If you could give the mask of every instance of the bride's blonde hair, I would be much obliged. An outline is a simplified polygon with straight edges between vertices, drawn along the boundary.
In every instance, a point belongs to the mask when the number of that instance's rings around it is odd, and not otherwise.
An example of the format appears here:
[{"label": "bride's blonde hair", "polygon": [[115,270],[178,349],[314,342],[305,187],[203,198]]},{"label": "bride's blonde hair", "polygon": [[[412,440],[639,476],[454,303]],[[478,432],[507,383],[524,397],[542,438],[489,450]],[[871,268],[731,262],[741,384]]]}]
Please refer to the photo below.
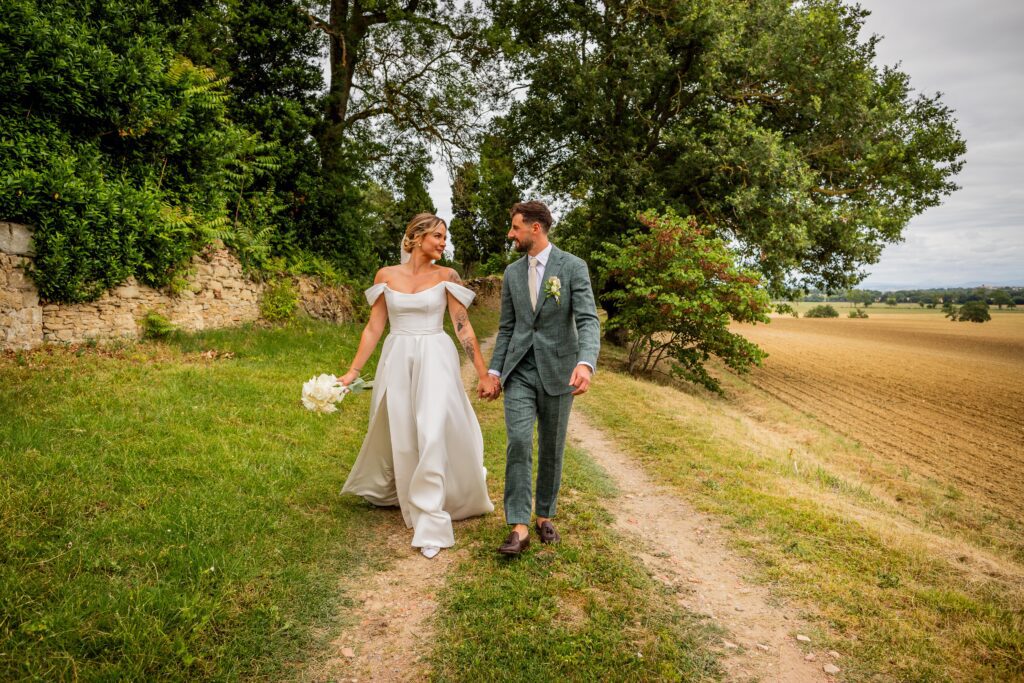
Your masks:
[{"label": "bride's blonde hair", "polygon": [[421,244],[424,235],[436,227],[438,223],[447,226],[443,220],[431,213],[424,212],[414,216],[407,225],[405,235],[402,242],[402,247],[403,251],[410,253]]}]

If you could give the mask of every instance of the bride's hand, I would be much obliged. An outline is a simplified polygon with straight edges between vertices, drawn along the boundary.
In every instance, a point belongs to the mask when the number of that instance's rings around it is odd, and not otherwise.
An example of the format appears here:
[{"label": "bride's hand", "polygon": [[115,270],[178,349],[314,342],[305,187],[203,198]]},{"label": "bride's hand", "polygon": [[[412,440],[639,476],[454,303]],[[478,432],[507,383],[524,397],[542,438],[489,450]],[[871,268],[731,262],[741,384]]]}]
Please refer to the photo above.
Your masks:
[{"label": "bride's hand", "polygon": [[342,385],[347,386],[353,382],[360,374],[354,370],[350,370],[337,379]]}]

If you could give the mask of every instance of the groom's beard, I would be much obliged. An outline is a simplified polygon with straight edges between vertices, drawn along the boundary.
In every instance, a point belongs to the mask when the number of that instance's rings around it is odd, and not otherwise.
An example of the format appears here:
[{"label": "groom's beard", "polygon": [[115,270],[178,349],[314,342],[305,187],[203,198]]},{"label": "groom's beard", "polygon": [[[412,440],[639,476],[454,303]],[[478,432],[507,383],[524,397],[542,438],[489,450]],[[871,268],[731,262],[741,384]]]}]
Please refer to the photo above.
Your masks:
[{"label": "groom's beard", "polygon": [[513,246],[516,252],[523,253],[527,253],[534,246],[532,241],[524,243],[517,240],[513,240]]}]

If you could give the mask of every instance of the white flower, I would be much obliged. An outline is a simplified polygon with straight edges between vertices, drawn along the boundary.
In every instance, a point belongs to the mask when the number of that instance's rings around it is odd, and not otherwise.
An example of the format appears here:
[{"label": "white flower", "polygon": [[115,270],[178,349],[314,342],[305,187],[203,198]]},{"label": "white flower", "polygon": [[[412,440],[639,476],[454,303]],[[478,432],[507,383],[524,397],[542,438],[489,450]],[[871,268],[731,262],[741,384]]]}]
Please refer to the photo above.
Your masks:
[{"label": "white flower", "polygon": [[322,374],[304,383],[302,391],[302,403],[309,410],[320,413],[331,413],[337,410],[336,403],[341,400],[348,391],[346,387],[342,386],[334,375]]},{"label": "white flower", "polygon": [[547,297],[555,297],[556,303],[560,304],[560,296],[561,284],[559,278],[556,276],[550,276],[545,283],[544,290]]}]

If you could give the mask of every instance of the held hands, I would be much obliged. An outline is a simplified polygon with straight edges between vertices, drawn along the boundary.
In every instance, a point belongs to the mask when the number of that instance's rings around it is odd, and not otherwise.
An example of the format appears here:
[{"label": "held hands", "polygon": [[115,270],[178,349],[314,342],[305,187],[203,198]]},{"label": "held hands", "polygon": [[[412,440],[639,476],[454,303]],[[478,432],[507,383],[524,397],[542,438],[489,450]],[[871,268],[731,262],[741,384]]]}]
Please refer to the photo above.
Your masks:
[{"label": "held hands", "polygon": [[482,399],[494,400],[501,394],[501,386],[498,378],[488,373],[480,377],[478,385],[478,397]]},{"label": "held hands", "polygon": [[575,396],[586,393],[590,386],[592,371],[587,365],[581,363],[576,366],[568,383],[575,388],[571,393]]}]

